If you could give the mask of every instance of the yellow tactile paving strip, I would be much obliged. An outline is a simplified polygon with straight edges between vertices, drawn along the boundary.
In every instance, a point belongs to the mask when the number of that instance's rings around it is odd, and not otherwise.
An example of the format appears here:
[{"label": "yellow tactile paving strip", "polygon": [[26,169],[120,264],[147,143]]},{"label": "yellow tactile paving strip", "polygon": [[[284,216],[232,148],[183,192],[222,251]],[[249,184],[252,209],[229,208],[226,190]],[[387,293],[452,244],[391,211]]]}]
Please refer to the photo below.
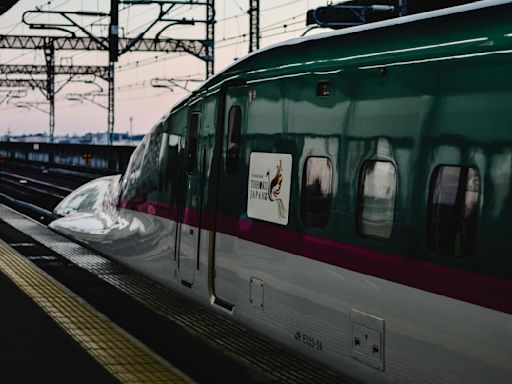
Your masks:
[{"label": "yellow tactile paving strip", "polygon": [[29,296],[86,351],[114,377],[122,383],[153,384],[190,383],[192,381],[168,363],[121,329],[29,261],[17,253],[0,240],[0,271],[10,278],[19,288]]}]

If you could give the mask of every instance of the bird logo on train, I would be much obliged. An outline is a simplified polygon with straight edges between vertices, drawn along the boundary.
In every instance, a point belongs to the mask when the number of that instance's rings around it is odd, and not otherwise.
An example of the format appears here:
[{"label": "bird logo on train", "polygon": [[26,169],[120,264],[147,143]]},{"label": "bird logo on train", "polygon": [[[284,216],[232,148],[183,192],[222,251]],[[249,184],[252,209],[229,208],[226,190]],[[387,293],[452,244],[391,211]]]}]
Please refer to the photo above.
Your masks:
[{"label": "bird logo on train", "polygon": [[270,180],[270,170],[268,170],[266,175],[268,179],[269,183],[268,190],[268,197],[270,201],[275,201],[278,205],[278,214],[280,218],[285,219],[287,214],[287,211],[281,198],[278,197],[280,193],[283,180],[283,173],[282,160],[279,160],[277,167],[276,173],[272,180]]}]

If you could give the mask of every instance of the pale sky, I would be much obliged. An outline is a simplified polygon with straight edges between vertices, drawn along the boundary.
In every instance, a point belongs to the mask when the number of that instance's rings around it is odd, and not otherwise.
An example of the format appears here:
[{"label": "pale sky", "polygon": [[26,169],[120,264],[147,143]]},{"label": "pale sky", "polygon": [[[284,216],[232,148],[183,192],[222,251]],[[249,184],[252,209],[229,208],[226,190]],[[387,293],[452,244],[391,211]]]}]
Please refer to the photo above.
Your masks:
[{"label": "pale sky", "polygon": [[[154,53],[127,53],[121,56],[116,68],[116,132],[128,132],[130,125],[130,117],[133,117],[133,134],[146,133],[162,115],[188,93],[176,87],[172,92],[164,88],[153,88],[149,83],[152,78],[186,78],[205,79],[205,62],[186,54],[152,52]],[[107,130],[107,110],[87,101],[81,102],[67,100],[68,94],[108,91],[107,83],[99,79],[95,84],[88,84],[78,80],[93,80],[81,78],[68,83],[56,96],[56,135],[92,132],[103,132]],[[215,28],[216,54],[215,71],[219,72],[237,58],[243,57],[248,52],[249,0],[215,0],[217,24]],[[305,19],[307,10],[328,4],[328,0],[260,0],[261,47],[299,36],[306,30]],[[36,105],[41,109],[48,109],[45,99],[37,89],[19,93],[17,98],[7,98],[9,89],[0,88],[0,136],[6,134],[9,128],[13,135],[43,132],[48,130],[48,114],[34,108],[18,108],[19,102],[44,103]],[[22,14],[37,7],[43,10],[108,12],[110,5],[109,0],[20,0],[16,5],[0,17],[0,34],[37,35],[54,34],[62,36],[62,32],[32,30],[21,22]],[[121,33],[132,38],[142,31],[146,25],[156,18],[159,9],[157,5],[147,5],[133,6],[123,10],[127,6],[120,4],[120,19]],[[56,64],[108,65],[107,53],[76,51],[56,51]],[[43,51],[0,49],[0,64],[44,64]],[[206,27],[200,26],[177,25],[166,30],[161,36],[176,38],[204,39]],[[174,8],[168,17],[205,19],[205,7],[193,7],[182,5]],[[39,23],[55,23],[60,21],[56,15],[40,15],[28,14],[25,19]],[[108,19],[92,27],[95,34],[106,34]],[[83,25],[89,25],[98,19],[79,16],[74,19]],[[152,37],[166,24],[156,24],[145,37]],[[57,85],[64,84],[69,77],[57,76]],[[106,106],[107,98],[99,96],[94,100]],[[190,83],[186,85],[190,89],[197,87],[199,83]],[[10,79],[23,76],[9,75]]]}]

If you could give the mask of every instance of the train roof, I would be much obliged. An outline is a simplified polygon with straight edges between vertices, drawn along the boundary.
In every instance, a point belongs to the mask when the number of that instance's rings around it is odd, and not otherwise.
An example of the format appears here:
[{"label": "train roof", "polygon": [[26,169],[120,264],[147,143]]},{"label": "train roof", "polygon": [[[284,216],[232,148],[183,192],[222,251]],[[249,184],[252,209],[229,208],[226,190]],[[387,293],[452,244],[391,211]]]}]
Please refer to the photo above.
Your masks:
[{"label": "train roof", "polygon": [[[316,42],[320,42],[334,38],[364,33],[370,31],[386,29],[393,27],[437,18],[449,15],[459,14],[506,4],[512,4],[512,0],[483,0],[467,4],[434,11],[426,12],[353,27],[347,28],[340,30],[303,37],[295,38],[271,45],[248,54],[233,63],[221,72],[218,73],[203,83],[201,87],[175,105],[174,110],[178,109],[185,104],[195,96],[213,88],[220,86],[224,81],[242,73],[252,72],[253,73],[267,71],[278,68],[267,65],[267,61],[270,55],[282,58],[286,55],[289,60],[296,61],[301,59],[291,57],[290,53],[302,52],[305,46]],[[284,63],[279,68],[291,67],[294,64]],[[317,63],[322,60],[316,60]],[[281,53],[284,55],[277,55]]]},{"label": "train roof", "polygon": [[[244,60],[256,54],[280,47],[299,44],[309,41],[319,40],[326,38],[351,34],[393,26],[415,22],[421,20],[430,19],[438,17],[471,11],[505,4],[512,3],[512,0],[484,0],[452,7],[434,11],[425,12],[407,16],[399,17],[382,21],[355,26],[338,30],[321,33],[309,36],[294,38],[262,48],[243,57],[240,61]],[[235,62],[225,70],[228,70],[237,63]]]}]

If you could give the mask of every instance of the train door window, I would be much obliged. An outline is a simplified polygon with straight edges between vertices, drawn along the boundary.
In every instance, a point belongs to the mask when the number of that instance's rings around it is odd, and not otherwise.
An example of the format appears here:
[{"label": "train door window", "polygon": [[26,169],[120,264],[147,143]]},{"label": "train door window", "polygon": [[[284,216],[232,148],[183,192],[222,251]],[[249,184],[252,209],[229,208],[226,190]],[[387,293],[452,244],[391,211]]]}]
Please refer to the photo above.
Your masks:
[{"label": "train door window", "polygon": [[476,170],[467,166],[439,166],[434,171],[430,185],[428,236],[431,249],[436,253],[458,257],[465,257],[470,253],[474,245],[476,233],[476,226],[480,188],[480,180]]},{"label": "train door window", "polygon": [[301,214],[302,220],[305,225],[320,228],[325,228],[328,223],[330,213],[332,194],[332,165],[330,159],[323,157],[308,157],[304,166],[302,179],[301,200]]},{"label": "train door window", "polygon": [[360,173],[359,182],[357,223],[359,232],[362,236],[384,240],[389,238],[392,232],[394,217],[394,209],[396,189],[396,170],[393,164],[387,161],[375,161],[371,160],[364,163]]},{"label": "train door window", "polygon": [[238,172],[238,168],[240,155],[240,137],[242,117],[242,111],[240,106],[232,106],[229,111],[228,118],[228,130],[226,158],[226,172],[229,174],[235,174]]},{"label": "train door window", "polygon": [[189,118],[189,122],[187,138],[187,171],[190,175],[196,173],[197,169],[197,141],[199,126],[199,121],[200,113],[192,113]]}]

